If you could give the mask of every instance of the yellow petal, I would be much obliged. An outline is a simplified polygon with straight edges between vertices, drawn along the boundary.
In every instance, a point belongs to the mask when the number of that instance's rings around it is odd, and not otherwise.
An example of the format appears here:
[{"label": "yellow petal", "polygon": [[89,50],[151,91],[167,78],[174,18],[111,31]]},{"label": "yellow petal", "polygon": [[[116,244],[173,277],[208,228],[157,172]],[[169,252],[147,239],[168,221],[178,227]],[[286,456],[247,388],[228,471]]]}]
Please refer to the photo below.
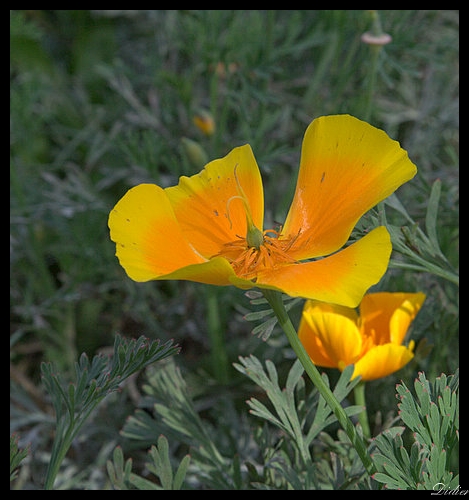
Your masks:
[{"label": "yellow petal", "polygon": [[311,123],[306,131],[303,142],[299,174],[294,198],[282,232],[283,236],[297,238],[291,250],[291,255],[300,260],[330,254],[344,245],[359,218],[371,208],[394,192],[397,188],[414,176],[417,170],[397,141],[391,139],[385,132],[349,115],[333,115],[317,118]]},{"label": "yellow petal", "polygon": [[308,314],[323,313],[332,313],[340,315],[348,318],[355,323],[359,322],[358,321],[358,314],[355,308],[347,307],[332,303],[324,302],[310,299],[305,302],[303,309],[303,312]]},{"label": "yellow petal", "polygon": [[295,264],[290,264],[259,273],[256,285],[260,288],[273,288],[293,297],[301,297],[315,299],[351,307],[357,307],[367,290],[379,281],[386,271],[392,249],[389,233],[385,227],[380,226],[356,242],[342,250],[330,256],[314,261]]},{"label": "yellow petal", "polygon": [[298,331],[299,338],[313,362],[318,366],[339,368],[339,366],[348,365],[354,363],[361,351],[362,347],[362,340],[360,332],[355,322],[350,318],[348,314],[342,315],[340,309],[336,309],[336,312],[327,311],[323,312],[320,307],[304,310]]},{"label": "yellow petal", "polygon": [[361,374],[363,380],[367,381],[385,377],[399,370],[407,364],[414,356],[412,352],[408,347],[392,344],[386,344],[371,348],[360,360],[355,363],[352,379]]},{"label": "yellow petal", "polygon": [[[160,277],[159,279],[170,280],[186,280],[221,286],[225,286],[232,285],[231,278],[235,276],[235,274],[231,266],[225,258],[217,257],[203,263],[190,265],[179,269],[169,274]],[[252,284],[247,288],[252,288]]]},{"label": "yellow petal", "polygon": [[199,253],[208,259],[218,253],[224,244],[246,236],[247,231],[246,216],[246,207],[241,197],[240,187],[246,198],[254,224],[262,230],[264,210],[263,188],[259,169],[250,146],[246,145],[235,148],[223,158],[212,161],[199,173],[190,177],[181,177],[178,185],[165,190],[169,198],[176,217],[185,236]]},{"label": "yellow petal", "polygon": [[403,342],[412,321],[414,320],[424,301],[426,296],[422,293],[417,293],[413,294],[406,294],[402,303],[392,316],[390,324],[390,341],[396,344],[400,344]]},{"label": "yellow petal", "polygon": [[160,278],[186,266],[202,263],[207,261],[193,250],[182,233],[164,189],[152,184],[141,184],[129,190],[119,201],[110,213],[108,223],[110,230],[110,237],[116,244],[116,256],[130,278],[136,281],[146,281]]},{"label": "yellow petal", "polygon": [[377,293],[367,294],[360,305],[360,314],[364,330],[372,336],[376,345],[383,344],[390,342],[400,345],[403,341],[410,325],[420,308],[425,299],[425,294],[421,293],[387,292],[379,292]]}]

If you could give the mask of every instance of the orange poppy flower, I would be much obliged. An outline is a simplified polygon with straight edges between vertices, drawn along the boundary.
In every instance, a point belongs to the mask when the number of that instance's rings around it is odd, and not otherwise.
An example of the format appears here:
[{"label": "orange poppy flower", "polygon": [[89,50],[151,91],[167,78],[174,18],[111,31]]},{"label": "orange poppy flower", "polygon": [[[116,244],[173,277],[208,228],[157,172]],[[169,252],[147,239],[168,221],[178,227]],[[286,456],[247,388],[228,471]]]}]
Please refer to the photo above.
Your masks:
[{"label": "orange poppy flower", "polygon": [[315,119],[307,129],[304,137],[296,191],[284,225],[279,231],[272,229],[263,230],[264,200],[261,174],[249,144],[235,148],[223,158],[212,161],[198,174],[180,178],[178,185],[166,188],[151,184],[142,184],[130,189],[109,213],[110,237],[116,244],[116,255],[130,278],[140,282],[152,280],[186,280],[217,285],[233,285],[243,289],[255,287],[280,291],[289,295],[322,300],[353,307],[359,303],[368,288],[379,281],[387,268],[392,248],[389,233],[385,227],[378,227],[354,243],[344,247],[356,223],[362,215],[415,175],[417,170],[397,141],[392,140],[385,132],[349,115],[331,115]]},{"label": "orange poppy flower", "polygon": [[360,315],[355,309],[311,300],[306,301],[298,331],[299,338],[314,364],[324,367],[337,368],[341,371],[350,364],[354,364],[353,378],[361,375],[363,380],[372,380],[384,377],[402,368],[413,358],[414,340],[408,346],[402,345],[411,323],[415,318],[425,299],[425,293],[400,293],[380,292],[365,295],[360,305]]}]

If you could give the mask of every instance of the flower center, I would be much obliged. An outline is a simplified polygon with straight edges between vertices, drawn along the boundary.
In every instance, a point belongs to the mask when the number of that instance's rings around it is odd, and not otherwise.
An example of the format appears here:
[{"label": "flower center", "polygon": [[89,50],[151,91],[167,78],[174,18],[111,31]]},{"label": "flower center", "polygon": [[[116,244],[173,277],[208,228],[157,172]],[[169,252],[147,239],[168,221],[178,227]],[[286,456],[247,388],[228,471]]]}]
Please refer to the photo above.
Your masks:
[{"label": "flower center", "polygon": [[237,165],[234,168],[234,176],[236,180],[238,194],[230,198],[227,203],[227,211],[229,220],[229,208],[232,201],[236,199],[241,200],[243,204],[246,216],[247,226],[246,237],[237,236],[238,239],[224,244],[221,250],[213,257],[220,256],[226,258],[230,263],[234,270],[237,276],[244,279],[255,280],[259,272],[268,269],[272,269],[282,264],[297,262],[287,252],[291,247],[295,238],[279,239],[279,233],[273,229],[262,231],[255,226],[247,197],[238,179],[236,171]]},{"label": "flower center", "polygon": [[[245,279],[255,279],[260,272],[269,269],[273,269],[281,265],[294,263],[298,262],[287,253],[293,242],[291,238],[287,239],[279,239],[277,231],[269,230],[263,232],[253,227],[248,230],[246,238],[239,237],[237,240],[224,244],[221,250],[216,256],[220,256],[226,258],[230,263],[238,277]],[[269,236],[273,234],[276,236]]]}]

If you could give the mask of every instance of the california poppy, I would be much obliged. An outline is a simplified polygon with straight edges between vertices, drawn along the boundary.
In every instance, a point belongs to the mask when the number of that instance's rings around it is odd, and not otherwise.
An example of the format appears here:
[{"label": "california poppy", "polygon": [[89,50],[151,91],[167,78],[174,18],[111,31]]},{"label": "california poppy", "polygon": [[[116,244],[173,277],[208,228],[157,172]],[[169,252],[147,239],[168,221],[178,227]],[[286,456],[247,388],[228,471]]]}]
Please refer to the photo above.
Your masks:
[{"label": "california poppy", "polygon": [[403,344],[411,324],[425,300],[425,293],[379,292],[365,295],[359,307],[359,313],[353,308],[309,300],[305,302],[298,332],[298,337],[314,364],[324,367],[337,368],[342,371],[346,366],[354,364],[353,378],[361,375],[363,380],[372,380],[384,377],[404,367],[413,357],[414,340],[407,345]]},{"label": "california poppy", "polygon": [[251,148],[248,144],[236,147],[223,158],[210,161],[201,172],[190,177],[182,176],[177,186],[163,188],[154,184],[141,184],[130,189],[109,213],[110,237],[116,244],[116,255],[130,278],[140,282],[152,280],[186,280],[217,285],[233,285],[243,289],[255,287],[280,291],[289,295],[322,300],[353,307],[358,304],[369,287],[378,282],[386,271],[392,249],[389,233],[384,226],[377,227],[352,244],[346,245],[352,231],[361,216],[414,176],[417,170],[397,141],[391,139],[385,132],[349,115],[333,115],[316,118],[308,127],[305,133],[295,194],[284,224],[280,229],[263,229],[264,197],[261,175]]}]

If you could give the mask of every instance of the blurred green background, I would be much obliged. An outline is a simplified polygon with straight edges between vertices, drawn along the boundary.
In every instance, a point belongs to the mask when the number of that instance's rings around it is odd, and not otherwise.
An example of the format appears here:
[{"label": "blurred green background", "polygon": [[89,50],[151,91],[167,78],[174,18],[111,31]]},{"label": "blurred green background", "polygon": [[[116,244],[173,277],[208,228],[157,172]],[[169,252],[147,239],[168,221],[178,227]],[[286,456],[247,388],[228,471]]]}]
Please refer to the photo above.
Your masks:
[{"label": "blurred green background", "polygon": [[[373,48],[361,41],[361,35],[372,28],[370,10],[10,10],[10,432],[15,431],[36,451],[50,447],[52,419],[50,406],[40,382],[40,361],[50,361],[67,376],[81,353],[107,352],[116,334],[174,340],[183,348],[175,361],[191,381],[191,389],[207,413],[220,392],[229,393],[243,411],[253,388],[231,366],[241,356],[255,355],[276,362],[279,372],[288,370],[294,357],[282,333],[276,330],[266,342],[251,333],[255,325],[243,317],[255,308],[241,290],[180,282],[132,283],[115,258],[107,224],[108,213],[127,189],[141,182],[155,182],[164,187],[176,184],[180,175],[191,175],[200,171],[184,146],[185,138],[197,142],[209,160],[226,155],[235,146],[250,142],[263,175],[267,219],[283,221],[292,198],[304,131],[314,117],[347,112],[383,129],[406,149],[419,174],[396,193],[415,222],[423,228],[430,191],[436,178],[443,183],[436,227],[442,251],[455,270],[459,265],[459,10],[378,10],[383,30],[392,36],[392,42],[381,49],[374,73]],[[417,342],[417,358],[397,374],[368,384],[370,418],[374,426],[396,413],[395,384],[402,379],[409,383],[423,369],[430,380],[443,372],[451,375],[459,365],[458,322],[459,313],[458,290],[453,283],[429,273],[391,268],[376,289],[390,291],[424,291],[428,297],[412,328],[411,337]],[[106,439],[114,439],[136,403],[126,390],[118,401],[110,402],[87,432],[96,438],[96,447],[79,451],[69,460],[92,461]],[[212,135],[205,135],[192,120],[201,109],[211,114],[216,127]],[[292,317],[297,323],[302,306],[292,309]],[[387,217],[399,224],[399,215],[390,211]]]}]

